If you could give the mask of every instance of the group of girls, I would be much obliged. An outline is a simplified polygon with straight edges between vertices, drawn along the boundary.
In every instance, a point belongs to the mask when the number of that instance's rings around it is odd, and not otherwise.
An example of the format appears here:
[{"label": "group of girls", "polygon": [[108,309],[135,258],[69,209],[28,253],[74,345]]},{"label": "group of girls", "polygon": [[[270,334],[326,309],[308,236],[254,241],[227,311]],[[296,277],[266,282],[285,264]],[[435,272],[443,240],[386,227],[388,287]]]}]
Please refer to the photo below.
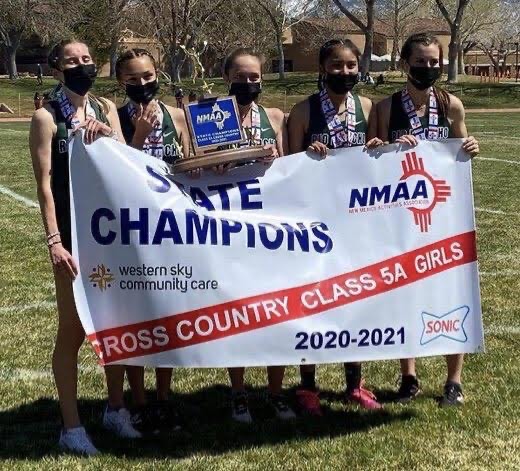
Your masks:
[{"label": "group of girls", "polygon": [[[189,156],[190,141],[183,111],[165,104],[156,98],[159,88],[156,65],[152,55],[143,49],[128,50],[119,57],[116,68],[118,82],[126,89],[127,102],[119,109],[109,100],[94,97],[89,91],[96,76],[96,69],[87,45],[77,39],[60,42],[51,52],[49,62],[59,83],[44,106],[35,112],[30,129],[30,147],[44,227],[55,279],[59,324],[52,362],[63,422],[59,443],[63,449],[93,456],[97,451],[81,423],[77,406],[77,357],[85,335],[77,313],[71,284],[78,272],[72,252],[67,139],[72,131],[83,129],[86,144],[102,136],[113,138],[170,163]],[[225,60],[223,77],[237,102],[248,145],[262,145],[271,152],[264,162],[289,154],[306,151],[326,156],[328,149],[355,146],[376,147],[388,143],[416,145],[419,139],[464,138],[462,148],[472,156],[479,152],[478,141],[467,136],[463,106],[459,99],[435,86],[443,71],[443,50],[437,38],[428,34],[416,34],[407,39],[402,49],[401,58],[407,81],[403,89],[376,105],[352,91],[358,79],[360,51],[350,40],[333,40],[323,44],[319,54],[319,90],[295,106],[287,119],[280,109],[264,107],[257,103],[262,90],[262,58],[249,49],[237,49]],[[105,366],[108,399],[103,418],[103,426],[122,438],[139,438],[143,433],[183,427],[181,416],[168,401],[172,372],[170,368],[156,368],[156,399],[149,405],[145,392],[143,367]],[[378,409],[382,407],[373,393],[364,387],[360,363],[345,363],[346,399],[366,409]],[[314,365],[300,367],[301,382],[295,396],[300,413],[316,416],[322,415]],[[291,419],[296,415],[282,390],[285,366],[272,366],[267,368],[269,402],[278,419]],[[244,368],[229,368],[232,393],[232,419],[244,423],[252,422],[244,382]],[[462,355],[449,355],[447,359],[448,373],[441,402],[442,406],[459,405],[463,402],[461,383]],[[413,359],[401,360],[401,381],[397,396],[399,402],[409,402],[420,393]],[[123,391],[125,371],[131,387],[133,402],[132,414],[124,404]],[[229,168],[221,166],[214,171],[220,174]],[[418,118],[420,125],[411,126]]]}]

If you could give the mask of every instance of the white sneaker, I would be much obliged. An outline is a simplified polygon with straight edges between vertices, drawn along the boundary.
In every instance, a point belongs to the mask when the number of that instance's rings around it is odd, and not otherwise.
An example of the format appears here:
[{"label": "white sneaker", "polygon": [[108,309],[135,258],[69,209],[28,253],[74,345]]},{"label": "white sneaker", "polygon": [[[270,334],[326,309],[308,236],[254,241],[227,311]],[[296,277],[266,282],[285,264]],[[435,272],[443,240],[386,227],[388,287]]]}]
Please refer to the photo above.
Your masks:
[{"label": "white sneaker", "polygon": [[103,425],[106,429],[111,431],[121,438],[139,438],[142,436],[140,432],[135,429],[132,425],[131,416],[130,412],[126,408],[121,408],[116,411],[108,411],[108,406],[107,406],[104,413],[103,420]]},{"label": "white sneaker", "polygon": [[248,402],[246,393],[237,393],[233,394],[232,401],[232,419],[237,422],[247,424],[251,424],[253,421],[248,408]]},{"label": "white sneaker", "polygon": [[81,426],[66,430],[62,429],[60,434],[59,445],[61,449],[67,451],[88,456],[92,456],[97,454],[100,452],[94,446],[84,428]]},{"label": "white sneaker", "polygon": [[296,414],[289,405],[287,400],[285,396],[281,395],[277,395],[269,394],[268,398],[268,402],[270,403],[274,410],[277,418],[283,420],[291,420],[296,418]]}]

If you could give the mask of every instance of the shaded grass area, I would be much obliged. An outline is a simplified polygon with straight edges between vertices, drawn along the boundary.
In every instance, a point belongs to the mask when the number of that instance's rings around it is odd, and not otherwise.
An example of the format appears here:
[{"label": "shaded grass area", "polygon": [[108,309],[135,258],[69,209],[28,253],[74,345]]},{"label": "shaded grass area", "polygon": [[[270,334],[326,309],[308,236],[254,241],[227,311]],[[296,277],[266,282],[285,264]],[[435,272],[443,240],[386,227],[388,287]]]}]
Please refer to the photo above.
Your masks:
[{"label": "shaded grass area", "polygon": [[[468,108],[520,108],[520,86],[513,82],[495,83],[481,83],[469,77],[467,81],[456,85],[442,84],[442,87],[459,97]],[[267,106],[276,106],[288,113],[294,104],[315,91],[317,83],[317,74],[311,73],[290,73],[285,80],[279,80],[276,75],[269,74],[264,77],[262,102]],[[7,79],[0,79],[0,103],[4,102],[14,110],[14,116],[31,116],[34,109],[33,98],[35,91],[42,93],[49,90],[57,84],[52,78],[45,78],[43,86],[37,86],[35,78],[28,77],[20,79],[14,82]],[[370,98],[376,102],[401,89],[405,79],[396,74],[388,75],[387,82],[380,86],[358,84],[356,90],[361,94]],[[93,89],[94,94],[105,97],[114,101],[119,105],[124,101],[124,91],[115,80],[104,78],[98,78]],[[160,94],[162,100],[171,105],[175,105],[175,99],[171,90],[166,84],[162,82]],[[227,94],[227,88],[222,79],[212,78],[207,81],[214,84],[213,93],[221,95]],[[187,80],[181,84],[186,96],[192,90],[199,92],[203,83],[199,80],[195,83]]]},{"label": "shaded grass area", "polygon": [[[180,369],[175,371],[172,398],[189,420],[188,430],[130,444],[112,437],[102,429],[100,421],[104,405],[105,391],[103,375],[95,366],[94,355],[86,344],[81,350],[79,391],[81,412],[85,424],[103,455],[91,460],[61,455],[56,445],[59,428],[57,399],[50,370],[50,359],[56,327],[56,313],[52,307],[29,308],[24,311],[4,308],[53,301],[53,287],[39,213],[0,193],[0,316],[0,469],[188,469],[193,470],[280,469],[425,469],[520,469],[520,409],[520,364],[517,353],[520,348],[520,335],[495,329],[486,339],[487,353],[468,356],[464,373],[464,383],[467,403],[463,410],[440,410],[434,400],[441,391],[445,375],[444,361],[440,358],[421,359],[417,363],[425,394],[411,406],[387,404],[384,411],[371,413],[343,403],[344,374],[341,365],[319,366],[318,377],[326,413],[322,420],[297,419],[293,424],[276,421],[265,401],[265,369],[254,368],[247,371],[252,412],[257,422],[252,427],[233,425],[229,419],[229,392],[226,372],[221,369]],[[518,305],[519,276],[507,274],[507,270],[520,271],[520,225],[518,185],[520,181],[520,165],[481,160],[474,160],[475,206],[508,212],[508,216],[477,212],[480,270],[496,274],[482,277],[482,300],[485,327],[520,327],[520,309]],[[0,124],[0,184],[32,199],[36,198],[27,144],[28,125],[24,123]],[[468,129],[481,140],[482,157],[520,162],[514,133],[520,124],[520,114],[468,116]],[[397,361],[366,363],[363,371],[369,384],[382,399],[391,399],[398,373]],[[298,380],[298,368],[288,367],[286,382],[291,398]],[[153,376],[149,371],[146,376],[147,388],[153,388]]]}]

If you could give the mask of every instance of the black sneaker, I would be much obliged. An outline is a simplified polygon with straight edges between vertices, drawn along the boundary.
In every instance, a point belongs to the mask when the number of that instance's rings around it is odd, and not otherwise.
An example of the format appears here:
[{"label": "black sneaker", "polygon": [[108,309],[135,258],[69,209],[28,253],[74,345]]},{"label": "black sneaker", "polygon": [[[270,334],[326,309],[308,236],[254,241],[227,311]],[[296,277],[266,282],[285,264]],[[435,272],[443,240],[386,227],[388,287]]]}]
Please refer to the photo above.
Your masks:
[{"label": "black sneaker", "polygon": [[397,393],[397,397],[396,401],[400,403],[407,403],[411,401],[417,397],[421,391],[420,392],[419,383],[416,376],[410,375],[402,375],[399,389]]},{"label": "black sneaker", "polygon": [[237,422],[246,424],[250,424],[253,421],[249,411],[247,395],[244,391],[239,393],[234,393],[232,396],[232,419]]},{"label": "black sneaker", "polygon": [[159,429],[156,416],[155,411],[150,405],[146,405],[135,408],[131,416],[131,421],[134,428],[143,434],[155,434],[159,433]]},{"label": "black sneaker", "polygon": [[160,431],[174,431],[178,432],[185,428],[185,423],[182,417],[176,408],[168,401],[157,401],[153,406],[157,423],[157,426]]},{"label": "black sneaker", "polygon": [[464,397],[461,385],[452,381],[448,381],[444,387],[444,392],[439,404],[440,408],[441,407],[462,406],[464,402]]},{"label": "black sneaker", "polygon": [[277,418],[283,420],[290,420],[296,418],[296,414],[289,405],[287,398],[281,394],[268,394],[268,401],[271,406],[274,410]]}]

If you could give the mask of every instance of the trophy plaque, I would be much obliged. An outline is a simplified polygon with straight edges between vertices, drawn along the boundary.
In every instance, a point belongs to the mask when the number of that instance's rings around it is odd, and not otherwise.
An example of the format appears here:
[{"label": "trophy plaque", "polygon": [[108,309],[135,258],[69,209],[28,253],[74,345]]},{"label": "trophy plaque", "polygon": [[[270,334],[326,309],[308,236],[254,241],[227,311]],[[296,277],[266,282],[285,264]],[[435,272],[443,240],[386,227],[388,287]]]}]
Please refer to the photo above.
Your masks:
[{"label": "trophy plaque", "polygon": [[245,143],[247,139],[241,122],[237,104],[234,96],[226,97],[211,97],[184,105],[189,130],[194,151],[194,155],[187,158],[178,160],[173,167],[175,173],[184,172],[201,168],[208,168],[223,164],[247,162],[270,155],[271,151],[260,146],[252,146],[226,149],[226,147],[239,145]]}]

